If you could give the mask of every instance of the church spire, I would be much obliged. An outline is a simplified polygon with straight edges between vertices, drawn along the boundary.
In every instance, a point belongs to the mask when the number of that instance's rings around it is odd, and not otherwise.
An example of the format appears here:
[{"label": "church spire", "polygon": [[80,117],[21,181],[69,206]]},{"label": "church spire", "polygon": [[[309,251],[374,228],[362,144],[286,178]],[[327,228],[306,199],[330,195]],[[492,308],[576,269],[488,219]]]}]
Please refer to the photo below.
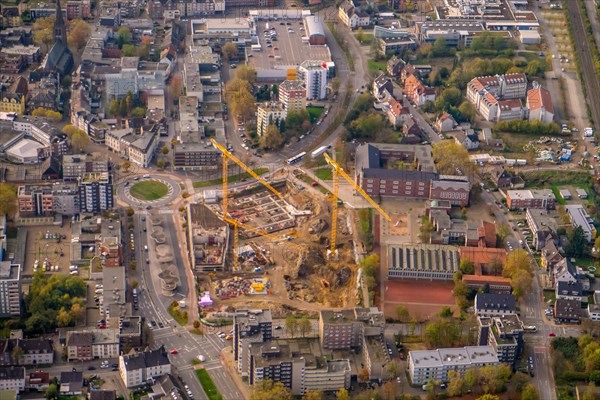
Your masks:
[{"label": "church spire", "polygon": [[54,28],[54,42],[61,40],[66,47],[67,44],[67,33],[62,11],[62,8],[60,4],[60,0],[57,0],[56,5],[56,16]]}]

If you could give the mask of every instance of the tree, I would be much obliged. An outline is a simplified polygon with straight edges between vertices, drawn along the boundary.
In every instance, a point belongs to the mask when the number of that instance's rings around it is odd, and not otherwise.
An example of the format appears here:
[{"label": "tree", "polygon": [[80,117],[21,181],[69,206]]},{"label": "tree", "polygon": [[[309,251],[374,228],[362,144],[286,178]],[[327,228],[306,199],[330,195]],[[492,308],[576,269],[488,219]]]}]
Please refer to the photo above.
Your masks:
[{"label": "tree", "polygon": [[262,400],[266,399],[273,400],[292,400],[293,398],[290,390],[286,388],[282,382],[274,382],[271,380],[267,379],[265,380],[261,380],[255,383],[253,389],[250,400]]},{"label": "tree", "polygon": [[531,274],[525,270],[517,270],[511,277],[511,284],[513,288],[513,294],[517,299],[521,297],[525,294],[531,291],[533,278]]},{"label": "tree", "polygon": [[170,87],[171,96],[176,99],[180,96],[182,92],[182,88],[183,84],[182,77],[180,74],[175,74],[171,80]]},{"label": "tree", "polygon": [[348,391],[344,388],[340,388],[336,393],[336,399],[339,400],[348,400],[350,399]]},{"label": "tree", "polygon": [[394,379],[401,375],[402,373],[402,367],[400,363],[396,360],[392,360],[391,362],[387,363],[385,367],[386,371],[390,377],[390,378]]},{"label": "tree", "polygon": [[577,226],[567,235],[568,243],[565,250],[566,256],[571,257],[579,257],[585,254],[588,245],[582,226]]},{"label": "tree", "polygon": [[431,238],[431,234],[434,230],[434,226],[433,225],[428,219],[426,220],[424,219],[420,227],[420,232],[419,237],[422,243],[429,243]]},{"label": "tree", "polygon": [[395,313],[398,320],[402,323],[406,323],[411,320],[410,319],[410,314],[408,310],[405,306],[401,305],[397,305],[395,309]]},{"label": "tree", "polygon": [[12,185],[8,183],[0,183],[0,215],[5,215],[3,214],[11,215],[15,212],[16,208],[17,195],[16,194],[16,188]]},{"label": "tree", "polygon": [[531,383],[528,383],[524,388],[521,394],[521,400],[540,400],[541,398],[535,386]]},{"label": "tree", "polygon": [[32,27],[33,37],[34,43],[43,48],[47,50],[53,42],[54,38],[53,29],[55,21],[55,16],[48,16],[50,17],[40,18],[36,19]]},{"label": "tree", "polygon": [[77,131],[80,130],[80,129],[71,124],[68,124],[63,127],[62,132],[66,134],[69,138]]},{"label": "tree", "polygon": [[125,26],[121,26],[117,32],[117,41],[120,48],[121,48],[126,44],[130,44],[132,39],[132,34],[129,28]]},{"label": "tree", "polygon": [[498,393],[503,390],[511,375],[511,370],[509,366],[505,364],[501,364],[499,365],[490,365],[479,368],[479,383],[485,393]]},{"label": "tree", "polygon": [[62,114],[56,111],[50,110],[43,108],[35,108],[37,109],[33,110],[32,115],[36,117],[44,117],[55,123],[60,122],[62,119]]},{"label": "tree", "polygon": [[339,77],[335,77],[331,80],[331,84],[333,93],[337,93],[341,85],[341,80]]},{"label": "tree", "polygon": [[477,385],[478,379],[478,370],[476,369],[469,369],[465,372],[463,380],[464,390],[466,391],[471,390]]},{"label": "tree", "polygon": [[193,323],[193,326],[195,329],[199,329],[201,325],[201,322],[199,320],[195,320]]},{"label": "tree", "polygon": [[71,325],[73,321],[73,320],[70,313],[63,308],[61,308],[58,313],[56,317],[56,320],[58,327],[66,327]]},{"label": "tree", "polygon": [[506,277],[511,278],[514,273],[519,270],[523,270],[527,271],[531,273],[532,269],[531,264],[531,260],[529,254],[525,250],[521,249],[516,249],[508,254],[503,270],[503,275]]},{"label": "tree", "polygon": [[323,393],[319,391],[317,391],[307,390],[302,398],[302,400],[323,400]]},{"label": "tree", "polygon": [[430,399],[436,399],[437,397],[437,390],[441,385],[441,381],[433,379],[429,381],[428,381],[426,385],[425,386],[427,394],[427,398]]},{"label": "tree", "polygon": [[68,43],[73,49],[78,50],[84,47],[87,43],[90,37],[92,30],[91,25],[84,21],[80,19],[74,19],[69,22],[68,37],[67,36]]},{"label": "tree", "polygon": [[85,309],[82,304],[78,303],[74,303],[71,307],[70,313],[72,320],[76,323],[82,320],[85,313]]},{"label": "tree", "polygon": [[447,387],[447,393],[449,397],[461,396],[464,392],[464,380],[461,376],[457,371],[448,371],[448,379],[449,381]]},{"label": "tree", "polygon": [[238,67],[235,76],[236,78],[249,82],[250,84],[254,84],[256,82],[257,74],[256,70],[251,66],[243,65]]},{"label": "tree", "polygon": [[251,118],[255,114],[256,110],[256,106],[255,99],[251,92],[247,89],[240,89],[239,91],[229,94],[229,104],[231,112],[235,115],[239,115],[242,121],[245,121]]},{"label": "tree", "polygon": [[303,338],[312,331],[312,324],[310,320],[307,316],[302,316],[297,322],[297,328],[299,333]]},{"label": "tree", "polygon": [[360,382],[368,382],[370,378],[370,374],[369,370],[365,367],[362,367],[359,372],[358,374],[358,378]]},{"label": "tree", "polygon": [[355,35],[356,39],[357,39],[361,45],[365,38],[364,32],[362,27],[359,27],[356,34]]},{"label": "tree", "polygon": [[458,107],[463,100],[462,94],[459,88],[453,86],[447,88],[442,91],[435,101],[435,106],[438,111],[446,110],[450,106]]},{"label": "tree", "polygon": [[14,347],[11,353],[12,360],[16,365],[20,365],[20,360],[24,353],[22,348],[18,345]]},{"label": "tree", "polygon": [[485,394],[481,396],[476,400],[500,400],[500,398],[498,396],[490,394]]},{"label": "tree", "polygon": [[295,337],[298,332],[298,320],[295,316],[291,315],[285,318],[285,328],[288,333],[289,334],[293,337]]},{"label": "tree", "polygon": [[459,342],[461,334],[461,326],[457,323],[451,320],[443,319],[431,322],[425,327],[424,334],[424,338],[429,347],[433,348],[446,347],[452,347]]},{"label": "tree", "polygon": [[453,312],[451,308],[447,306],[444,306],[440,312],[439,314],[441,318],[450,318],[453,316]]},{"label": "tree", "polygon": [[126,212],[129,217],[133,216],[135,212],[133,208],[129,207],[130,208],[127,208]]},{"label": "tree", "polygon": [[472,123],[476,120],[477,112],[475,108],[472,103],[466,100],[462,102],[458,108],[459,114],[460,112],[460,117],[458,122],[468,122]]},{"label": "tree", "polygon": [[276,125],[270,124],[267,128],[265,133],[260,137],[259,143],[262,148],[268,150],[272,150],[276,149],[280,147],[284,144],[285,140],[284,136],[280,132]]},{"label": "tree", "polygon": [[503,244],[505,240],[511,233],[511,229],[506,223],[502,223],[500,224],[496,224],[496,230],[498,237]]},{"label": "tree", "polygon": [[119,115],[119,101],[116,99],[112,99],[109,106],[109,111],[110,115],[115,117]]},{"label": "tree", "polygon": [[163,159],[159,159],[158,161],[157,159],[157,167],[161,169],[165,167],[165,161]]},{"label": "tree", "polygon": [[460,271],[464,274],[474,274],[474,263],[470,260],[466,259],[462,259],[460,263]]},{"label": "tree", "polygon": [[51,383],[45,393],[45,395],[46,399],[50,400],[54,400],[59,398],[59,392],[58,387],[56,383]]},{"label": "tree", "polygon": [[444,140],[437,143],[432,146],[432,155],[437,167],[439,173],[452,175],[463,174],[467,175],[471,172],[469,155],[466,149],[452,140]]},{"label": "tree", "polygon": [[398,391],[398,387],[397,383],[393,381],[390,381],[383,384],[380,389],[379,392],[380,395],[383,400],[396,400],[396,396]]},{"label": "tree", "polygon": [[234,58],[237,58],[238,54],[238,49],[236,44],[232,42],[227,42],[222,48],[221,50],[223,58],[228,61]]},{"label": "tree", "polygon": [[131,117],[134,118],[142,118],[144,117],[146,113],[146,109],[143,107],[135,107],[131,112]]},{"label": "tree", "polygon": [[166,145],[164,145],[161,149],[161,151],[163,155],[167,155],[169,152],[169,147]]},{"label": "tree", "polygon": [[89,145],[90,141],[89,137],[85,131],[81,130],[77,130],[79,131],[75,131],[71,137],[71,142],[73,147],[80,151],[82,151]]}]

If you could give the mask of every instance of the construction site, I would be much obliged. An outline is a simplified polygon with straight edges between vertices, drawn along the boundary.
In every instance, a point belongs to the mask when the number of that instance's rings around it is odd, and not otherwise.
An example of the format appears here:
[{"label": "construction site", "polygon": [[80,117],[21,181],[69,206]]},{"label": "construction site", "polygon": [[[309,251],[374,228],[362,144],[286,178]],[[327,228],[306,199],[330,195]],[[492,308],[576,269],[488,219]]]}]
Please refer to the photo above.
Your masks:
[{"label": "construction site", "polygon": [[[256,182],[234,190],[228,190],[225,173],[220,201],[203,205],[229,227],[229,246],[224,246],[223,269],[206,270],[197,274],[199,294],[208,291],[215,300],[212,310],[251,306],[275,310],[279,307],[313,311],[318,306],[335,307],[350,307],[359,304],[358,267],[355,262],[355,251],[353,238],[355,213],[340,205],[335,194],[327,194],[302,179],[301,171],[292,167],[283,168],[262,179],[224,149],[219,149],[224,153],[223,163],[233,160],[255,178]],[[333,160],[327,157],[334,172],[334,184],[338,179],[338,173],[343,179],[352,181]]]}]

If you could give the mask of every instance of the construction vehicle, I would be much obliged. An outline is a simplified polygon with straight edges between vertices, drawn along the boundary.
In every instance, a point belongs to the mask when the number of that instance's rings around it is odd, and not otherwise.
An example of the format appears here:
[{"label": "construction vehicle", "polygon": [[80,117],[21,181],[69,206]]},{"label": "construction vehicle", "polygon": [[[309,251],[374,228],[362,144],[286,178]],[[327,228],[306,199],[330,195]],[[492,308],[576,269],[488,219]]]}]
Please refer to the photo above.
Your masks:
[{"label": "construction vehicle", "polygon": [[339,201],[339,178],[340,176],[346,180],[358,193],[370,203],[372,207],[376,209],[387,221],[391,221],[391,217],[359,186],[354,181],[339,165],[336,161],[335,161],[325,152],[323,155],[326,161],[332,168],[333,194],[331,201],[332,211],[331,233],[330,248],[327,255],[334,256],[337,254],[337,221]]},{"label": "construction vehicle", "polygon": [[217,148],[223,154],[222,165],[222,201],[223,215],[226,216],[228,215],[228,163],[229,158],[250,175],[253,177],[266,187],[280,199],[284,200],[284,196],[274,188],[265,180],[242,162],[223,146],[216,142],[215,138],[210,138],[211,142],[215,148]]}]

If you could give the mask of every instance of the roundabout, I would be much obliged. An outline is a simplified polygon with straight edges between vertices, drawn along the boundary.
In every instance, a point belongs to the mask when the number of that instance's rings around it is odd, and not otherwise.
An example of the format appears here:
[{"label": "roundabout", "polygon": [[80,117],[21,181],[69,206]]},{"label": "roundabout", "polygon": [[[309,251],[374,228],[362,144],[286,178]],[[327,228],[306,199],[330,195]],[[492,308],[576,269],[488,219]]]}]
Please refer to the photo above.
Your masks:
[{"label": "roundabout", "polygon": [[162,198],[169,193],[169,186],[162,182],[154,180],[146,180],[133,184],[130,188],[130,195],[139,200],[146,201],[153,201],[158,200]]},{"label": "roundabout", "polygon": [[130,205],[138,207],[160,207],[170,203],[180,195],[181,190],[178,182],[168,177],[159,176],[156,177],[140,179],[139,177],[130,179],[123,182],[118,188],[119,197]]}]

